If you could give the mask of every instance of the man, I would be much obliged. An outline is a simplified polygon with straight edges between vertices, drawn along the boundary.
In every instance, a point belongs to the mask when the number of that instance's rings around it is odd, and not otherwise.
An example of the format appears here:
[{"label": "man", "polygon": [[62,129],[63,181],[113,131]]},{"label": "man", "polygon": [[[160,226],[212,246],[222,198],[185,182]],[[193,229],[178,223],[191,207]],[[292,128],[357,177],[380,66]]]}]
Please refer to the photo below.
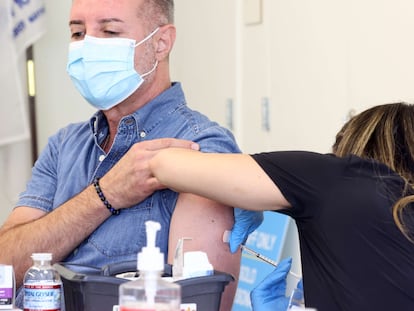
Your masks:
[{"label": "man", "polygon": [[[17,287],[21,286],[25,272],[31,264],[30,255],[35,252],[52,252],[54,262],[63,261],[86,266],[101,266],[112,263],[136,259],[136,255],[145,244],[145,220],[156,220],[163,226],[157,237],[157,244],[171,262],[177,240],[182,237],[192,237],[184,246],[184,251],[199,250],[207,252],[214,269],[229,272],[237,278],[241,254],[232,255],[222,240],[223,231],[231,229],[233,222],[233,209],[191,194],[178,194],[160,186],[145,175],[145,151],[178,144],[169,139],[150,141],[155,138],[178,137],[197,142],[204,152],[240,152],[231,134],[202,115],[187,108],[180,83],[171,83],[168,58],[175,39],[175,28],[173,24],[173,0],[73,0],[70,16],[71,41],[67,70],[75,85],[88,102],[99,110],[88,122],[69,125],[52,137],[33,168],[33,175],[15,208],[0,230],[0,262],[14,265]],[[230,310],[237,281],[226,287],[221,306],[222,310]],[[190,148],[190,144],[182,143],[182,147]]]}]

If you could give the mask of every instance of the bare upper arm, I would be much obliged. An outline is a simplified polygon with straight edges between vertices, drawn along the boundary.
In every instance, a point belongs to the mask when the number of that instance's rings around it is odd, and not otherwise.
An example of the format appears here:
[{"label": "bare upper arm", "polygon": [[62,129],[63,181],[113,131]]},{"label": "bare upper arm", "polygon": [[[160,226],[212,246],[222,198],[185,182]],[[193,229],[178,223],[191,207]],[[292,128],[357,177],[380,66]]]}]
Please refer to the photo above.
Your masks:
[{"label": "bare upper arm", "polygon": [[233,208],[215,202],[192,194],[182,193],[179,196],[170,226],[168,262],[172,264],[175,249],[178,239],[184,237],[190,237],[191,241],[185,241],[184,246],[184,251],[203,251],[207,253],[210,263],[213,265],[214,269],[228,273],[234,276],[235,281],[227,286],[222,301],[221,310],[230,310],[237,285],[241,256],[240,252],[233,254],[230,252],[228,244],[223,242],[223,234],[225,230],[231,230],[234,221]]},{"label": "bare upper arm", "polygon": [[[171,222],[169,246],[173,246],[173,250],[179,238],[184,237],[191,237],[193,240],[185,242],[185,251],[194,250],[200,250],[211,251],[211,256],[214,256],[215,253],[228,250],[228,245],[222,241],[223,234],[225,230],[231,230],[234,221],[233,214],[233,208],[225,206],[207,199],[191,194],[180,194]],[[173,256],[175,251],[170,251],[168,255]],[[169,261],[173,259],[173,257],[169,257]],[[215,258],[209,258],[212,260]]]}]

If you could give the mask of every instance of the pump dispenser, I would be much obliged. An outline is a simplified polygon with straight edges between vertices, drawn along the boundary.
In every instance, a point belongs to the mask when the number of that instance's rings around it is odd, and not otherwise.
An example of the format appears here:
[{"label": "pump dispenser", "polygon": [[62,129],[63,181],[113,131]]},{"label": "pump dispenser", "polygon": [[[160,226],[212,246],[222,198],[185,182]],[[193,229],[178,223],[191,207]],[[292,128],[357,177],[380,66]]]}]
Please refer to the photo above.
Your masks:
[{"label": "pump dispenser", "polygon": [[169,282],[162,279],[161,276],[164,270],[164,256],[156,245],[156,235],[161,227],[158,222],[150,221],[146,221],[147,246],[142,248],[141,252],[137,255],[137,268],[139,272],[139,279],[127,282],[120,285],[119,290],[119,311],[180,311],[181,295],[181,289],[178,284]]},{"label": "pump dispenser", "polygon": [[156,234],[161,228],[160,223],[152,221],[148,221],[144,224],[146,225],[147,245],[145,248],[144,246],[139,254],[138,252],[137,263],[137,267],[138,271],[164,271],[164,255],[159,251],[161,250],[156,246]]}]

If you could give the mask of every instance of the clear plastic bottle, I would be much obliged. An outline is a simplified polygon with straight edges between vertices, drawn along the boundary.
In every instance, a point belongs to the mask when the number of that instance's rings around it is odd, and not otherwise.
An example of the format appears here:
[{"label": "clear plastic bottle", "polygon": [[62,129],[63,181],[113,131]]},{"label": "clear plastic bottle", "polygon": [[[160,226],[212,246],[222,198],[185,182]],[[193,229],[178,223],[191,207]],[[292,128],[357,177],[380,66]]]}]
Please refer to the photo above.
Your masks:
[{"label": "clear plastic bottle", "polygon": [[152,221],[146,221],[147,244],[138,255],[137,267],[140,275],[137,280],[126,282],[120,285],[119,290],[119,311],[180,311],[181,295],[181,287],[177,284],[163,280],[161,276],[164,270],[164,256],[155,245],[156,232],[160,229],[160,224]]},{"label": "clear plastic bottle", "polygon": [[62,282],[60,276],[51,264],[52,254],[48,253],[32,253],[33,266],[28,269],[24,277],[24,303],[23,301],[24,310],[37,311],[41,311],[45,310],[52,311],[61,311],[62,295]]}]

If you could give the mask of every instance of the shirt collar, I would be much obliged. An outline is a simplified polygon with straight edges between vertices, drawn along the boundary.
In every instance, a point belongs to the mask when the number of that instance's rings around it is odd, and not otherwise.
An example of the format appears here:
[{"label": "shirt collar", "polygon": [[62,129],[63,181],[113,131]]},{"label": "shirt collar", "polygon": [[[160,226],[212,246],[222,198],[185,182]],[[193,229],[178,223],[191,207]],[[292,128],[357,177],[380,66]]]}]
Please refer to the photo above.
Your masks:
[{"label": "shirt collar", "polygon": [[[132,117],[134,118],[138,129],[138,124],[144,125],[147,124],[153,124],[164,115],[171,113],[179,106],[186,104],[184,94],[180,82],[173,82],[171,86],[145,105],[130,115],[123,118],[121,122],[125,119]],[[89,122],[92,134],[96,136],[98,141],[104,136],[106,136],[108,131],[108,125],[105,117],[102,111],[98,111],[91,117]]]}]

